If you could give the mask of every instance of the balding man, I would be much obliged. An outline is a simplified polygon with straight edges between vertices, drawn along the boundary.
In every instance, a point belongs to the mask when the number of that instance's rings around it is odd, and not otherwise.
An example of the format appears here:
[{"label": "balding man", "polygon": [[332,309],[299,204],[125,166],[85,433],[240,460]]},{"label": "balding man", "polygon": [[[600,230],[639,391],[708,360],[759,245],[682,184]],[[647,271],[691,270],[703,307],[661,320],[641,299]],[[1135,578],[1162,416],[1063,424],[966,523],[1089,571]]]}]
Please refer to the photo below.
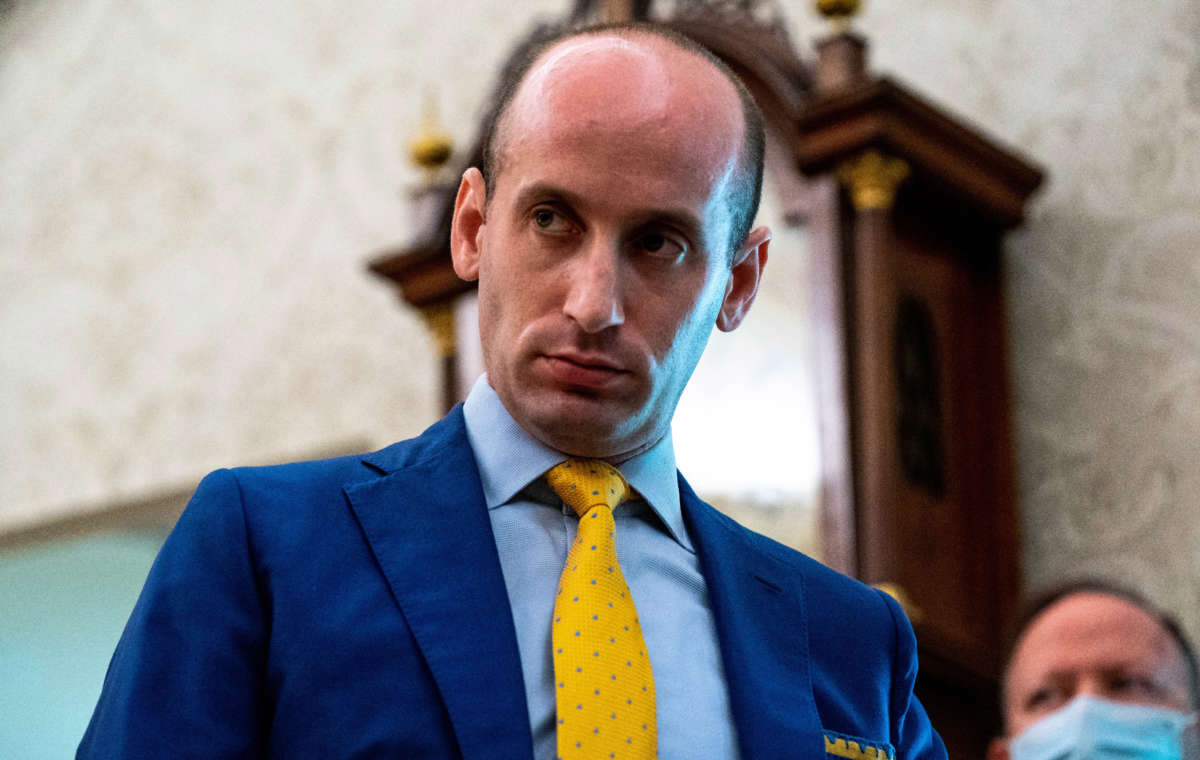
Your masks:
[{"label": "balding man", "polygon": [[456,199],[451,244],[456,272],[479,283],[479,315],[486,373],[463,404],[420,437],[359,458],[215,473],[205,480],[162,551],[120,644],[80,755],[92,757],[770,758],[943,758],[946,754],[912,692],[916,666],[913,631],[894,601],[730,521],[699,500],[676,471],[669,427],[674,408],[713,328],[735,330],[751,307],[766,260],[769,230],[752,228],[762,179],[763,127],[752,97],[723,65],[689,40],[652,27],[595,27],[552,40],[529,53],[490,128],[484,167],[466,170]]},{"label": "balding man", "polygon": [[1002,702],[1006,735],[992,743],[988,760],[1030,760],[1114,758],[1165,760],[1200,757],[1200,748],[1195,743],[1195,712],[1200,706],[1200,683],[1194,651],[1175,622],[1138,594],[1103,582],[1077,582],[1050,592],[1032,606],[1014,645],[1004,674]]}]

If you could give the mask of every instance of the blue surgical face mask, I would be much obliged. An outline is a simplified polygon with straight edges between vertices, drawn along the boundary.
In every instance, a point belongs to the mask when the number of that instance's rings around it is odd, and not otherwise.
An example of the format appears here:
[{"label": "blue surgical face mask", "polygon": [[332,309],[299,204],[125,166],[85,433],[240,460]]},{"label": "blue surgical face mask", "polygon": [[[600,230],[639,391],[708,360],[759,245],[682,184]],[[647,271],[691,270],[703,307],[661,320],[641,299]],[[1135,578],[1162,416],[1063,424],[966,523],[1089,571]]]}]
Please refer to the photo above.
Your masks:
[{"label": "blue surgical face mask", "polygon": [[1163,708],[1114,702],[1086,695],[1076,697],[1063,708],[1036,722],[1010,742],[1011,760],[1150,760],[1189,760],[1194,757],[1195,716]]}]

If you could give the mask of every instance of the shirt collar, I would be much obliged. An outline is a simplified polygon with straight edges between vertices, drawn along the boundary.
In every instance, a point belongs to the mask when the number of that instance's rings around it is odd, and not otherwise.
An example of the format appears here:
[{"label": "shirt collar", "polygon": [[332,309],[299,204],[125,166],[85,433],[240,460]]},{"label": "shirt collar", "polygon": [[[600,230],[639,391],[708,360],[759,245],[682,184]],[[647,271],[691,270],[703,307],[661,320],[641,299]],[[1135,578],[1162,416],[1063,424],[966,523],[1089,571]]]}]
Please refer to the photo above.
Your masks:
[{"label": "shirt collar", "polygon": [[[550,468],[568,458],[566,454],[546,446],[529,435],[512,417],[488,382],[486,374],[477,380],[466,400],[463,409],[467,433],[479,471],[488,510],[494,509],[512,501],[518,494]],[[661,520],[675,541],[692,553],[694,549],[683,522],[672,440],[669,432],[654,447],[616,466],[630,484],[637,491]]]}]

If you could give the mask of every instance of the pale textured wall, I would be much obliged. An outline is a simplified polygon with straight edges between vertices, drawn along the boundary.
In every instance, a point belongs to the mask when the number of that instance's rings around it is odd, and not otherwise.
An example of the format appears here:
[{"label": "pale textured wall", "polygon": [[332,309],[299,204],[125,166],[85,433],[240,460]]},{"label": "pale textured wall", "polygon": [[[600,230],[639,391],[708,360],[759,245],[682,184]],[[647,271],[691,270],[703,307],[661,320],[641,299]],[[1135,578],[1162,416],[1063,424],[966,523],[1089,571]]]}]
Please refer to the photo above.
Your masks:
[{"label": "pale textured wall", "polygon": [[1193,636],[1200,641],[1200,4],[1194,0],[1037,2],[1028,0],[890,2],[875,0],[866,6],[862,27],[873,41],[875,64],[985,128],[1049,169],[1050,183],[1034,202],[1028,226],[1011,239],[1007,252],[1020,495],[1023,512],[1026,580],[1034,590],[1075,574],[1106,574],[1147,590],[1156,600],[1182,613]]},{"label": "pale textured wall", "polygon": [[[417,317],[398,308],[389,290],[362,270],[368,253],[404,240],[408,228],[402,188],[417,180],[405,157],[405,142],[418,119],[423,86],[441,84],[443,113],[475,117],[499,58],[533,15],[560,2],[524,0],[520,13],[497,3],[369,0],[175,3],[157,0],[27,0],[0,4],[0,401],[0,530],[193,482],[213,467],[386,443],[419,431],[437,416],[436,358]],[[449,125],[462,145],[473,137],[474,117]]]}]

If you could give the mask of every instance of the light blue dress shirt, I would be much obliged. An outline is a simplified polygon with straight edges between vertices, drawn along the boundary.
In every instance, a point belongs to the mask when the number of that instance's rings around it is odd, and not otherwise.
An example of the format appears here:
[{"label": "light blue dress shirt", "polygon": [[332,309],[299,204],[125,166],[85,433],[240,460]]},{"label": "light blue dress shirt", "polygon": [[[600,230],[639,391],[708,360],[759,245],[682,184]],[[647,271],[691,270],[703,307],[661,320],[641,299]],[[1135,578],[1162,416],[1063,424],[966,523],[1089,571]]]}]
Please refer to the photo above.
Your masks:
[{"label": "light blue dress shirt", "polygon": [[[638,610],[655,679],[660,758],[737,758],[736,735],[713,616],[699,562],[682,517],[672,442],[669,434],[651,450],[618,465],[623,475],[643,498],[625,502],[614,512],[618,558]],[[551,621],[558,580],[579,521],[539,476],[568,457],[537,442],[515,422],[484,377],[478,379],[464,405],[466,430],[478,467],[514,619],[533,736],[535,759],[556,757],[554,673],[551,649]]]}]

